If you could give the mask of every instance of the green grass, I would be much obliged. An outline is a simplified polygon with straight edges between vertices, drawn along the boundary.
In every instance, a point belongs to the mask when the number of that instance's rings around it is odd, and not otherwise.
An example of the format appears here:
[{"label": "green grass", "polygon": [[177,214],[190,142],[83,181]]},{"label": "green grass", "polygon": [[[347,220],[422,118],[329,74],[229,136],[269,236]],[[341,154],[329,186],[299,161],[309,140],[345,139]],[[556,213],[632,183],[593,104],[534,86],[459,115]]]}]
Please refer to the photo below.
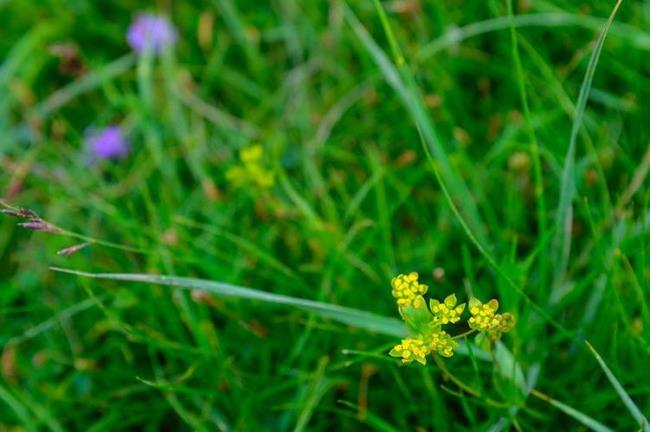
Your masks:
[{"label": "green grass", "polygon": [[[650,105],[650,6],[645,2],[617,2],[499,1],[472,2],[276,0],[263,7],[254,1],[158,2],[179,29],[179,44],[159,59],[131,54],[123,36],[137,10],[127,1],[0,1],[0,195],[3,205],[29,208],[64,231],[57,235],[24,230],[10,215],[0,219],[0,430],[381,430],[491,431],[508,430],[646,430],[650,403],[650,230]],[[417,270],[432,296],[495,297],[519,322],[490,355],[465,342],[454,358],[404,367],[386,354],[404,331],[389,291],[391,277]],[[119,122],[128,132],[134,150],[125,161],[89,166],[83,144],[86,128]],[[270,191],[234,188],[225,178],[243,146],[260,143],[277,180]],[[67,62],[52,51],[59,44],[72,44],[79,56]],[[81,242],[90,245],[67,257],[56,252]]]}]

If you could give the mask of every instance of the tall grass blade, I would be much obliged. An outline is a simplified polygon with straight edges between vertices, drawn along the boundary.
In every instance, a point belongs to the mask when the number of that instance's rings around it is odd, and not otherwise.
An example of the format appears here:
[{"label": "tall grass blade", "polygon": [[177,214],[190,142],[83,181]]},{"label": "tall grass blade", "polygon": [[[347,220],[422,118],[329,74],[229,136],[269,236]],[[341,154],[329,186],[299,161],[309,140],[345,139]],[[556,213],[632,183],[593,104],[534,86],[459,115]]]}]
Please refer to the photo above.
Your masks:
[{"label": "tall grass blade", "polygon": [[[519,53],[517,33],[515,27],[515,20],[512,3],[512,0],[507,0],[507,9],[510,27],[511,41],[511,47],[516,74],[521,103],[524,113],[527,134],[530,142],[530,151],[533,163],[534,182],[535,182],[534,190],[536,201],[536,209],[539,238],[545,238],[547,234],[547,211],[544,190],[544,183],[540,153],[540,148],[534,128],[526,88],[524,71]],[[548,259],[546,254],[540,254],[540,285],[546,286],[547,269]]]},{"label": "tall grass blade", "polygon": [[402,322],[396,319],[384,317],[371,313],[351,308],[305,299],[276,294],[254,289],[218,282],[192,278],[141,274],[99,273],[93,273],[53,267],[52,270],[89,278],[137,282],[169,286],[193,290],[198,290],[215,295],[253,300],[289,306],[316,313],[317,315],[337,321],[341,323],[370,331],[391,336],[402,337],[406,334],[406,330]]},{"label": "tall grass blade", "polygon": [[348,23],[372,59],[378,66],[387,83],[392,87],[410,115],[422,137],[425,152],[428,158],[437,165],[454,198],[458,202],[462,212],[478,238],[483,244],[487,244],[485,230],[474,200],[466,184],[453,168],[450,162],[445,149],[439,139],[419,92],[412,72],[406,63],[398,47],[389,24],[384,15],[381,6],[377,7],[381,17],[383,26],[391,45],[396,65],[392,63],[386,54],[377,44],[349,7],[345,6],[345,17]]},{"label": "tall grass blade", "polygon": [[598,432],[613,432],[613,430],[583,413],[570,406],[563,403],[533,389],[532,394],[542,400],[557,408],[561,411],[573,418],[592,430]]},{"label": "tall grass blade", "polygon": [[[0,64],[0,87],[4,92],[10,79],[15,76],[22,66],[29,61],[30,55],[37,49],[39,44],[51,37],[56,28],[50,24],[42,24],[33,28],[22,37],[13,47],[8,53],[5,53]],[[7,98],[5,93],[2,99],[0,99],[0,103],[4,102]]]},{"label": "tall grass blade", "polygon": [[575,168],[575,151],[577,137],[581,127],[586,105],[599,59],[605,40],[615,16],[623,0],[618,0],[602,29],[592,52],[580,90],[578,100],[576,114],[573,121],[569,144],[565,158],[562,175],[560,197],[556,214],[556,223],[558,227],[553,243],[553,255],[555,259],[555,271],[553,287],[551,291],[551,301],[556,301],[560,296],[569,260],[571,245],[571,235],[573,216],[573,201],[575,194],[574,174]]},{"label": "tall grass blade", "polygon": [[311,378],[311,381],[305,390],[303,398],[302,405],[296,424],[293,430],[295,432],[301,432],[307,429],[309,422],[317,408],[319,403],[335,382],[326,376],[326,368],[328,361],[327,357],[323,357],[319,363],[318,367]]},{"label": "tall grass blade", "polygon": [[[607,21],[603,19],[584,15],[561,12],[548,12],[544,13],[514,15],[511,21],[507,15],[470,23],[461,27],[453,27],[421,48],[416,55],[416,61],[421,62],[448,48],[459,44],[468,39],[488,33],[507,30],[513,26],[519,28],[539,27],[543,28],[564,27],[580,27],[592,30],[599,30]],[[609,34],[617,37],[631,48],[646,51],[650,50],[650,34],[628,24],[613,23]]]},{"label": "tall grass blade", "polygon": [[643,432],[650,432],[650,426],[647,419],[628,394],[615,376],[611,371],[602,358],[589,342],[585,341],[586,345],[592,353],[607,377],[613,387],[627,408],[630,413],[637,422]]},{"label": "tall grass blade", "polygon": [[115,60],[98,70],[88,74],[80,79],[74,81],[51,94],[49,97],[34,107],[32,114],[37,117],[44,119],[61,108],[75,98],[85,93],[93,90],[110,80],[129,71],[136,64],[134,55],[129,54]]},{"label": "tall grass blade", "polygon": [[0,384],[0,402],[3,402],[15,415],[25,429],[30,432],[39,430],[38,429],[37,425],[33,423],[33,419],[26,407],[15,397],[12,394],[5,386]]}]

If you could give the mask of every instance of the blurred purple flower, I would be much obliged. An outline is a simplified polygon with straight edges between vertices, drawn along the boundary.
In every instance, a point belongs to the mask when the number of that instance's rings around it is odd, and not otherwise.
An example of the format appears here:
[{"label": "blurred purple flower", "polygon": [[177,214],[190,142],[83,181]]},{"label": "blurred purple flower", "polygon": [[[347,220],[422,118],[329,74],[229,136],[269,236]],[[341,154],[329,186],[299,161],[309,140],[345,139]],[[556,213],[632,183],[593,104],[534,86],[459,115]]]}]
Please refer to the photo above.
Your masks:
[{"label": "blurred purple flower", "polygon": [[138,16],[128,29],[127,36],[127,40],[129,44],[135,52],[141,53],[147,48],[151,49],[155,52],[159,52],[164,48],[175,43],[177,39],[177,33],[174,27],[166,17],[146,13]]},{"label": "blurred purple flower", "polygon": [[130,148],[129,143],[119,126],[113,125],[100,130],[91,129],[88,133],[86,139],[86,145],[94,156],[100,159],[123,159],[128,155]]}]

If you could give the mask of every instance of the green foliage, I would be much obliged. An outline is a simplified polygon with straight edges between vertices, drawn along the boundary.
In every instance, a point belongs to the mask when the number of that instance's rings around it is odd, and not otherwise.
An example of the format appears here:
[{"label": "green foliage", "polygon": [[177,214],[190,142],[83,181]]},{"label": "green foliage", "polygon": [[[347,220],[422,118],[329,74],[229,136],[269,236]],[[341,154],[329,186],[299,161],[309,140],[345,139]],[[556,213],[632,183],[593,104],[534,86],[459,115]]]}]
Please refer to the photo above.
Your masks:
[{"label": "green foliage", "polygon": [[[643,430],[650,407],[649,237],[650,104],[650,21],[647,2],[617,2],[497,1],[470,2],[299,0],[252,1],[154,2],[178,29],[178,45],[157,55],[131,53],[124,34],[138,12],[131,1],[0,1],[0,196],[7,214],[0,216],[0,430],[408,430]],[[480,339],[458,337],[452,358],[435,357],[427,367],[404,367],[386,354],[409,331],[395,316],[395,302],[386,288],[393,275],[414,269],[430,282],[427,295],[440,300],[414,308],[412,298],[401,305],[412,331],[431,321],[433,309],[450,300],[498,298],[499,309],[516,315],[517,325],[500,340],[486,329]],[[131,154],[121,161],[90,163],[84,141],[89,130],[119,123],[131,141]],[[472,316],[473,302],[464,308],[463,326]],[[450,306],[436,318],[451,323]],[[72,269],[73,275],[52,271],[52,267]],[[406,343],[420,359],[419,344]]]}]

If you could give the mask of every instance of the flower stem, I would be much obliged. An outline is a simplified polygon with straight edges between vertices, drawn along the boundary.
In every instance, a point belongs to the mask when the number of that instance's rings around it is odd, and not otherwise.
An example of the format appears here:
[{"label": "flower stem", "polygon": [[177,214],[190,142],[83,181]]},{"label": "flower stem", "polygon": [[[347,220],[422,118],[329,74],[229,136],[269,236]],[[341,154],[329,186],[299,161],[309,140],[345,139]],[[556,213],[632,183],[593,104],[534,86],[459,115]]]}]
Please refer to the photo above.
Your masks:
[{"label": "flower stem", "polygon": [[471,329],[465,332],[454,336],[453,335],[452,339],[457,339],[464,338],[476,332],[478,330],[474,329]]}]

